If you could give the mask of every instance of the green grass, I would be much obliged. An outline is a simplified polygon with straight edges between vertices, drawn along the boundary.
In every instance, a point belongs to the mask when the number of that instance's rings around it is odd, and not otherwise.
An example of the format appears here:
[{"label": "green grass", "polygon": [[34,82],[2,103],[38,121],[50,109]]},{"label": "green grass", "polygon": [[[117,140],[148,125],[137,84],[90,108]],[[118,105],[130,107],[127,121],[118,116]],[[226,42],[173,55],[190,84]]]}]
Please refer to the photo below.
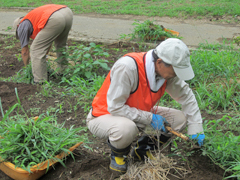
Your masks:
[{"label": "green grass", "polygon": [[63,4],[68,5],[72,9],[75,14],[87,13],[108,14],[123,14],[134,15],[155,16],[164,17],[162,16],[177,17],[195,17],[218,16],[226,15],[235,16],[240,16],[240,5],[238,0],[181,0],[171,0],[167,1],[155,0],[147,1],[149,0],[122,0],[118,1],[112,0],[83,0],[79,1],[75,0],[70,1],[60,0],[47,0],[43,1],[33,0],[29,0],[9,1],[1,0],[1,7],[37,7],[48,3]]},{"label": "green grass", "polygon": [[239,149],[240,141],[240,133],[239,135],[240,129],[240,116],[238,115],[232,117],[225,115],[223,118],[215,120],[205,121],[204,126],[206,138],[204,148],[202,148],[203,154],[209,156],[215,164],[219,165],[221,168],[225,169],[226,172],[230,172],[233,174],[229,177],[226,178],[228,178],[232,177],[240,179],[240,147]]},{"label": "green grass", "polygon": [[191,61],[195,74],[195,78],[189,82],[195,90],[197,98],[202,109],[208,109],[210,108],[215,110],[219,108],[222,108],[229,111],[234,110],[234,111],[239,110],[240,106],[240,73],[239,75],[240,63],[239,61],[240,57],[240,50],[235,50],[231,44],[225,44],[221,45],[217,44],[200,44],[199,49],[192,52],[191,57]]}]

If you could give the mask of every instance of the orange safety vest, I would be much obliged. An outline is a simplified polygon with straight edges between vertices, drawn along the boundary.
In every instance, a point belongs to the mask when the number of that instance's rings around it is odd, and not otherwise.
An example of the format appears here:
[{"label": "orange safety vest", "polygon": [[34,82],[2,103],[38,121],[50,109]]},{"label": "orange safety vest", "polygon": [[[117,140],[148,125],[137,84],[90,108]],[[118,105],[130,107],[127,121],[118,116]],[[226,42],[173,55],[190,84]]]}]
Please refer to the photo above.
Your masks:
[{"label": "orange safety vest", "polygon": [[22,19],[20,23],[27,19],[28,20],[30,21],[33,27],[33,32],[30,37],[30,38],[35,39],[36,35],[43,29],[48,21],[48,20],[53,13],[60,9],[67,7],[66,5],[59,5],[53,4],[49,4],[47,5],[41,6],[32,10]]},{"label": "orange safety vest", "polygon": [[[166,79],[165,81],[161,88],[156,92],[151,91],[147,78],[145,67],[145,57],[146,53],[129,53],[124,56],[127,56],[132,57],[135,61],[138,67],[138,80],[139,78],[137,89],[133,92],[130,95],[125,104],[131,106],[129,107],[134,107],[144,111],[148,111],[148,113],[151,109],[163,95],[165,91],[166,85]],[[108,109],[107,100],[107,93],[111,82],[110,77],[110,71],[98,92],[97,93],[92,103],[92,115],[96,117],[107,114],[110,114],[107,109]]]}]

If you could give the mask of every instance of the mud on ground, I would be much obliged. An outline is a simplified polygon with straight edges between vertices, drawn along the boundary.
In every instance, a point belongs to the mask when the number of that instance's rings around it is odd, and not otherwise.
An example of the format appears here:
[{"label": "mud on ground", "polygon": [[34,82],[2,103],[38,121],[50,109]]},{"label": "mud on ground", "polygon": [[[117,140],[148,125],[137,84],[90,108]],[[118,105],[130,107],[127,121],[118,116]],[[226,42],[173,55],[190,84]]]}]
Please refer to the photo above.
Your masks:
[{"label": "mud on ground", "polygon": [[[110,160],[109,161],[110,150],[104,140],[93,137],[89,131],[87,131],[90,142],[92,143],[88,145],[93,148],[93,151],[87,149],[82,145],[74,151],[75,161],[69,156],[65,162],[66,168],[59,164],[58,164],[46,174],[39,179],[41,180],[79,180],[77,179],[91,180],[95,179],[97,180],[104,179],[106,180],[113,179],[113,175],[108,168]],[[63,101],[69,102],[64,104],[63,108],[64,114],[58,114],[58,122],[62,123],[66,121],[65,127],[69,127],[70,125],[81,126],[86,126],[85,122],[86,114],[80,106],[75,113],[68,104],[76,104],[77,102],[74,98],[66,97],[45,97],[40,95],[41,90],[41,86],[38,86],[30,84],[7,82],[0,81],[0,95],[3,107],[6,110],[17,102],[17,100],[14,89],[17,88],[18,92],[23,108],[27,110],[35,108],[39,108],[39,113],[45,112],[50,107],[56,107],[56,102]],[[174,157],[179,165],[191,172],[187,174],[181,179],[192,180],[219,180],[223,178],[224,174],[224,170],[213,164],[209,158],[202,156],[200,151],[197,151],[189,156],[185,156],[186,160],[178,157]],[[0,61],[0,76],[5,78],[12,76],[23,67],[23,62],[18,60],[15,55],[19,55],[21,50],[19,41],[13,41],[13,37],[5,36],[0,36]],[[114,46],[110,47],[108,53],[111,54],[108,60],[117,60],[123,53],[122,49],[126,49],[129,53],[133,48],[129,44],[121,47],[116,46],[115,48],[120,48],[119,53],[112,49]],[[201,113],[207,119],[215,119],[221,117],[211,116],[204,112]],[[10,178],[0,171],[0,180],[10,180]],[[28,111],[29,116],[34,116],[39,115],[33,112]],[[172,180],[177,179],[173,177],[168,178]],[[165,155],[171,152],[167,151],[166,150]],[[181,147],[181,143],[179,143],[178,147]],[[71,45],[72,41],[68,43]]]}]

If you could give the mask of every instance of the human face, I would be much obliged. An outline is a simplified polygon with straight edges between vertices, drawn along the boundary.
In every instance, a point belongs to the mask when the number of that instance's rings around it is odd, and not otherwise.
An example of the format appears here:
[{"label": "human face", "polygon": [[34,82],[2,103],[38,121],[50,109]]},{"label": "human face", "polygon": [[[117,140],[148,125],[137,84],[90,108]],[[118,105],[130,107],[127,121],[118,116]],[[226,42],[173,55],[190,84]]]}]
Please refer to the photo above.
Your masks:
[{"label": "human face", "polygon": [[157,59],[157,61],[155,63],[155,70],[156,74],[164,78],[165,79],[169,79],[175,77],[176,75],[172,66],[167,66],[169,67],[165,66],[165,65],[161,59]]}]

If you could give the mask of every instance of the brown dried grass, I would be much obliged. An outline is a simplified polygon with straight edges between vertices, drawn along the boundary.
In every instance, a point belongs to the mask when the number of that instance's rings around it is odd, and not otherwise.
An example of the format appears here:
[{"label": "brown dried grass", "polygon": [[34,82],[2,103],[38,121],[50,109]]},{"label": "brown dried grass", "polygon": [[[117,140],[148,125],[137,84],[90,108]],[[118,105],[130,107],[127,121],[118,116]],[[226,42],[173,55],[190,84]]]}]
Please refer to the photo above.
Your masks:
[{"label": "brown dried grass", "polygon": [[147,159],[143,162],[133,163],[134,162],[129,162],[128,170],[125,175],[120,176],[119,180],[128,180],[132,179],[137,180],[170,180],[169,178],[171,177],[177,179],[182,179],[186,176],[185,175],[190,173],[192,172],[182,167],[179,167],[175,161],[171,158],[165,156],[161,153],[156,153],[156,155],[153,160]]}]

